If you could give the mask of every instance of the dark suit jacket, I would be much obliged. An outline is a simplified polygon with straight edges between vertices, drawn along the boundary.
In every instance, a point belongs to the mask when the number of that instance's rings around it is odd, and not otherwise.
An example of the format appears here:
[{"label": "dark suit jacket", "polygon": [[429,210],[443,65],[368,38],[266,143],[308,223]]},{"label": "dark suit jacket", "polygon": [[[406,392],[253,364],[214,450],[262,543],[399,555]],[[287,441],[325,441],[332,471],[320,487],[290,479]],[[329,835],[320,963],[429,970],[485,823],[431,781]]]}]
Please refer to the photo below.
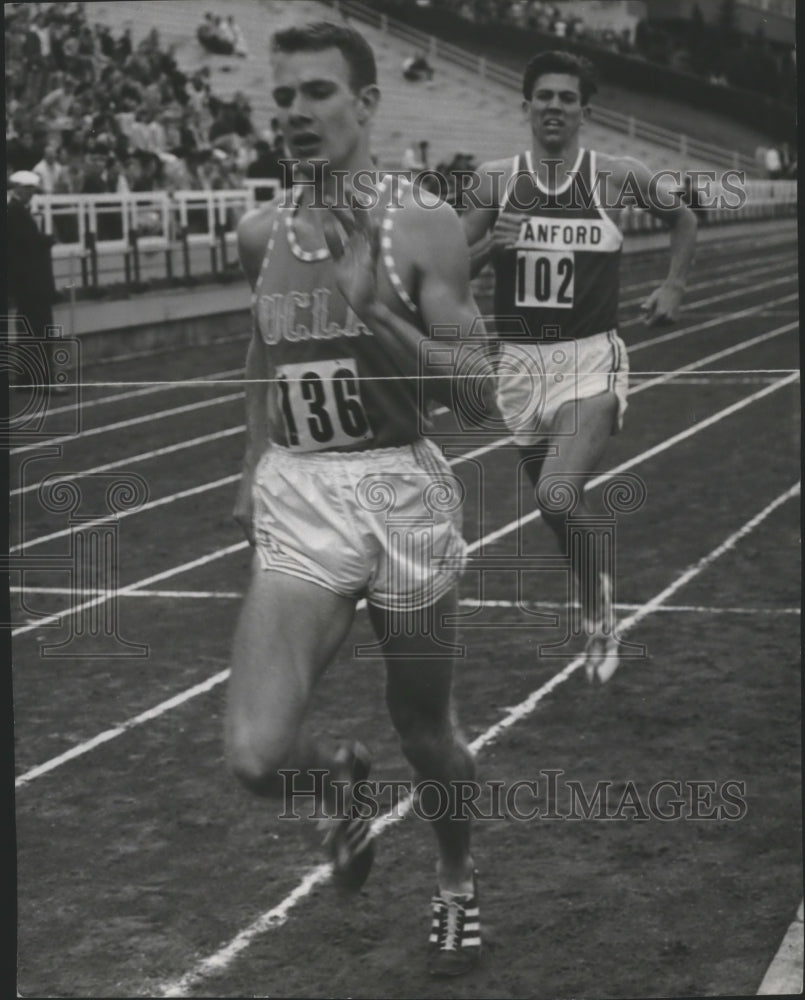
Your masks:
[{"label": "dark suit jacket", "polygon": [[9,296],[21,312],[37,307],[50,306],[56,298],[51,257],[52,238],[41,232],[28,207],[12,195],[7,203],[7,271]]}]

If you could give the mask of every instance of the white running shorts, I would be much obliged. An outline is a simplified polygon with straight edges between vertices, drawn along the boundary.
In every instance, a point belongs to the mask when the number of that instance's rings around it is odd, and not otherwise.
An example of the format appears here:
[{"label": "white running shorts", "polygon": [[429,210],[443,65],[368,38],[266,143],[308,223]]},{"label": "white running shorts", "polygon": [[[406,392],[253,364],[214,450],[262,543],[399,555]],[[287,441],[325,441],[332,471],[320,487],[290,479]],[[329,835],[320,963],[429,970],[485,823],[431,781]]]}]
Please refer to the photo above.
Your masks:
[{"label": "white running shorts", "polygon": [[296,576],[348,597],[366,596],[373,605],[393,611],[412,611],[432,605],[453,586],[463,569],[467,550],[462,534],[463,487],[433,442],[421,440],[410,445],[352,452],[329,451],[298,454],[273,443],[258,465],[253,486],[254,522],[258,557],[263,568]]},{"label": "white running shorts", "polygon": [[629,364],[625,345],[613,330],[582,339],[533,342],[501,342],[497,363],[497,405],[516,443],[525,446],[534,444],[551,433],[554,418],[560,406],[567,402],[594,396],[606,392],[614,392],[618,400],[617,431],[621,427],[627,404]]}]

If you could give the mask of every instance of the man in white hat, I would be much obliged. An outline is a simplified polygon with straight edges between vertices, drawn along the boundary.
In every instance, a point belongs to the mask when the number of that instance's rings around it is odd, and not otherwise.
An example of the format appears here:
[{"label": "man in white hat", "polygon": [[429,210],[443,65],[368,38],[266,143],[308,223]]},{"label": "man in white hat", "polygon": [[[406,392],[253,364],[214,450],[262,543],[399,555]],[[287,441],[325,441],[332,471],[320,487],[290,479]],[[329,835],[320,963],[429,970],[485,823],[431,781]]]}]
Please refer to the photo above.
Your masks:
[{"label": "man in white hat", "polygon": [[[7,268],[9,296],[18,315],[26,319],[35,338],[43,341],[46,337],[48,328],[53,326],[52,303],[56,299],[51,257],[52,237],[41,232],[30,210],[30,202],[41,186],[41,178],[33,171],[21,170],[12,173],[8,179],[9,193],[7,205]],[[17,380],[18,384],[30,384],[34,375],[21,375]],[[49,349],[47,355],[49,366],[51,361]]]}]

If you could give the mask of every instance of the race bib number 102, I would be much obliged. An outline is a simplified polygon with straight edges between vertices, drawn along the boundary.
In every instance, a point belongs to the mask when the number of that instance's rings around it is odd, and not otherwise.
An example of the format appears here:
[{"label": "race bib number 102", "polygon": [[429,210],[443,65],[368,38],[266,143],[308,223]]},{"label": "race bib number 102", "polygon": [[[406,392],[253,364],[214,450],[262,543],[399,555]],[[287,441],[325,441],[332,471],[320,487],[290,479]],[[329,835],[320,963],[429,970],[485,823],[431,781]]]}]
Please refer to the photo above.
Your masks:
[{"label": "race bib number 102", "polygon": [[516,272],[516,304],[520,306],[537,307],[572,308],[574,295],[574,255],[572,251],[552,251],[528,249],[517,251]]},{"label": "race bib number 102", "polygon": [[373,435],[361,400],[359,381],[356,364],[352,357],[284,365],[277,368],[277,380],[279,395],[279,407],[285,427],[288,447],[299,451],[313,451],[347,446],[372,439]]}]

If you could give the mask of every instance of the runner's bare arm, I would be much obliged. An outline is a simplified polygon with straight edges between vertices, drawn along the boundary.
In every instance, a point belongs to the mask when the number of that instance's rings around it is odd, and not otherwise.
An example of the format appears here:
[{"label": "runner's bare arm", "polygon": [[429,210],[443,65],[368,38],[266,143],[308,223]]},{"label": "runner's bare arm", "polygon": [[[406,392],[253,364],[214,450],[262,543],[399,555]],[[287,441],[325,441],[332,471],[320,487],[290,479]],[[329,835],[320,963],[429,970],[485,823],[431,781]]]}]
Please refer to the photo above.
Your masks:
[{"label": "runner's bare arm", "polygon": [[[250,543],[254,544],[252,521],[252,485],[257,464],[268,445],[268,433],[266,403],[266,381],[268,374],[265,351],[257,328],[254,324],[247,352],[244,377],[246,420],[246,442],[240,482],[233,512],[234,519],[241,527]],[[241,264],[252,288],[256,286],[273,216],[266,208],[244,216],[238,228],[238,247]]]},{"label": "runner's bare arm", "polygon": [[639,193],[641,203],[651,214],[665,222],[670,227],[670,258],[668,275],[663,283],[649,295],[641,307],[648,325],[674,322],[676,318],[686,284],[687,275],[694,258],[697,226],[696,217],[681,200],[680,179],[670,171],[653,172],[639,160],[628,157],[616,158],[599,155],[599,170],[609,171],[608,192],[636,189]]},{"label": "runner's bare arm", "polygon": [[472,197],[465,196],[466,206],[460,217],[470,251],[470,263],[471,277],[475,277],[494,257],[499,250],[511,246],[516,239],[520,228],[520,216],[510,214],[500,215],[499,209],[507,183],[511,179],[512,167],[511,158],[484,163],[478,170],[480,182]]},{"label": "runner's bare arm", "polygon": [[[452,208],[434,198],[423,205],[407,205],[395,223],[395,256],[415,262],[418,305],[422,322],[420,326],[397,314],[379,298],[376,279],[379,249],[379,234],[367,213],[333,210],[332,215],[340,221],[347,236],[346,242],[331,221],[324,227],[328,245],[337,261],[339,285],[358,316],[384,343],[402,373],[411,378],[426,377],[434,394],[449,405],[451,382],[467,378],[470,373],[462,368],[467,353],[456,349],[472,335],[473,342],[482,340],[486,334],[469,283],[469,258],[465,237],[457,215]],[[454,331],[452,338],[433,337],[436,326]],[[490,390],[483,385],[484,396]]]}]

